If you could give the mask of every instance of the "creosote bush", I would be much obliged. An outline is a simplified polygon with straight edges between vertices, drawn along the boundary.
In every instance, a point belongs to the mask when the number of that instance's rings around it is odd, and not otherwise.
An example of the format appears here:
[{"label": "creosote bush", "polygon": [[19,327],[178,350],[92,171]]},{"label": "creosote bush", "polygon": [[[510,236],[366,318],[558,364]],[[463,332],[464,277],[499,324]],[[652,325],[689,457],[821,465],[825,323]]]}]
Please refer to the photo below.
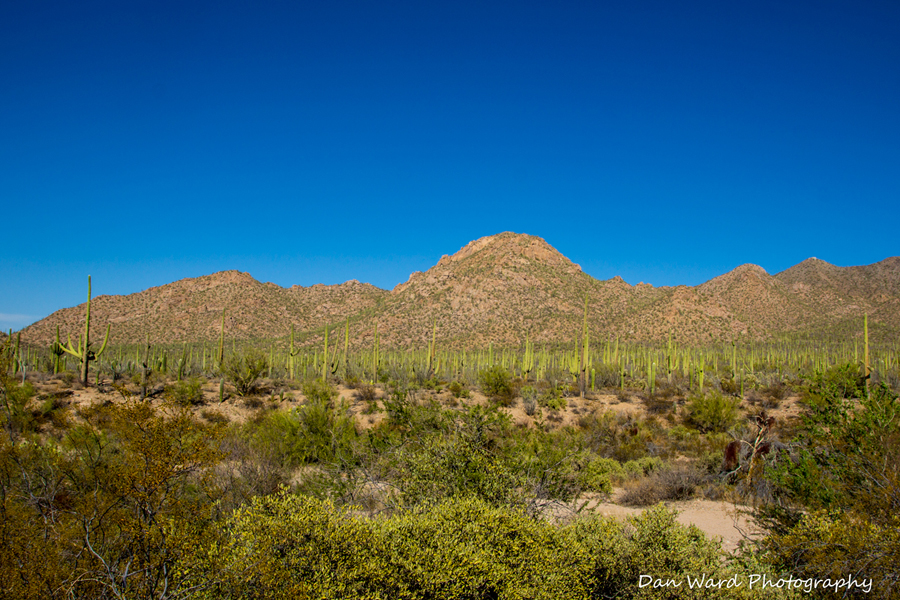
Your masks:
[{"label": "creosote bush", "polygon": [[203,380],[199,378],[191,378],[191,379],[180,381],[173,384],[167,389],[167,395],[177,404],[186,406],[199,405],[204,403],[203,391],[202,390]]},{"label": "creosote bush", "polygon": [[308,464],[352,460],[352,445],[357,435],[355,423],[345,402],[335,406],[336,390],[328,384],[319,380],[305,382],[302,389],[307,400],[304,404],[289,411],[272,411],[266,414],[258,426],[246,428],[252,447],[272,458],[276,463],[284,467],[293,468]]},{"label": "creosote bush", "polygon": [[508,370],[499,365],[494,365],[489,368],[479,371],[478,377],[478,381],[483,393],[504,406],[509,406],[513,402],[515,393],[512,381],[512,377]]},{"label": "creosote bush", "polygon": [[703,432],[725,432],[737,423],[739,400],[725,396],[718,392],[714,391],[703,395],[695,395],[690,398],[686,407],[686,418],[687,422]]},{"label": "creosote bush", "polygon": [[449,384],[447,389],[450,391],[454,398],[469,398],[469,392],[465,385],[458,381],[454,381]]},{"label": "creosote bush", "polygon": [[239,395],[248,396],[257,392],[259,380],[268,369],[268,360],[259,350],[250,349],[240,354],[233,354],[226,359],[222,368],[225,376],[234,386]]},{"label": "creosote bush", "polygon": [[[256,498],[233,513],[226,525],[226,535],[209,567],[218,569],[219,580],[200,594],[200,598],[388,598],[407,600],[446,598],[532,600],[563,600],[663,598],[672,600],[699,598],[785,599],[799,597],[785,589],[748,590],[746,584],[735,590],[690,589],[685,578],[701,576],[725,579],[741,572],[720,560],[720,547],[695,528],[678,525],[674,512],[659,506],[626,521],[600,517],[583,517],[564,527],[534,518],[519,509],[495,506],[473,497],[453,498],[379,519],[368,519],[331,503],[281,492]],[[682,581],[682,586],[663,589],[639,588],[639,576],[648,574],[655,578]],[[763,565],[754,564],[752,573],[766,573],[777,580],[778,576]]]}]

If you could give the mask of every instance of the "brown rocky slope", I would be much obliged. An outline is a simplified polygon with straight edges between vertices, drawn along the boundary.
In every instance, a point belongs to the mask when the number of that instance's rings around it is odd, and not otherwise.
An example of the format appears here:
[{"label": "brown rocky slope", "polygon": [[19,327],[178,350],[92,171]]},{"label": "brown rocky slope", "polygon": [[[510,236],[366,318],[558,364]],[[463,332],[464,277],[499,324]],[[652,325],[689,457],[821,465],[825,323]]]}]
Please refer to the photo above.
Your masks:
[{"label": "brown rocky slope", "polygon": [[[758,339],[791,332],[839,332],[851,327],[856,331],[863,312],[869,312],[873,334],[889,337],[900,331],[900,258],[892,257],[873,265],[841,268],[812,258],[773,277],[756,265],[744,265],[698,286],[656,287],[644,284],[632,286],[617,277],[604,281],[594,279],[540,238],[507,232],[473,241],[424,272],[413,273],[408,280],[388,292],[353,280],[339,285],[283,288],[271,283],[260,283],[244,272],[230,271],[176,282],[125,296],[99,296],[92,301],[92,339],[100,340],[107,322],[112,323],[112,343],[139,343],[149,334],[153,343],[218,339],[224,309],[228,339],[284,338],[293,323],[299,341],[319,339],[326,323],[335,326],[349,319],[352,344],[371,345],[376,323],[382,344],[394,346],[420,345],[430,338],[434,324],[441,343],[460,346],[520,344],[527,335],[536,342],[572,342],[580,333],[586,296],[588,300],[588,319],[593,339],[662,340],[673,330],[682,344],[731,339],[741,333]],[[79,334],[85,309],[83,305],[61,310],[23,330],[23,340],[44,345],[53,340],[58,325],[63,336]]]}]

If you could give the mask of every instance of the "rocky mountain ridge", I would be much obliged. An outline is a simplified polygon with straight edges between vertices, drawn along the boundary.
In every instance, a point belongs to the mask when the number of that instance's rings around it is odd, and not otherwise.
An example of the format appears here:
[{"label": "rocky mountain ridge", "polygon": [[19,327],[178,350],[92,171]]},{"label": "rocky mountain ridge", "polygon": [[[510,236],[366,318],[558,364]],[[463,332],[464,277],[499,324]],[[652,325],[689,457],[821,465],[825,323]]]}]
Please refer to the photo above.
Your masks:
[{"label": "rocky mountain ridge", "polygon": [[[99,296],[92,301],[92,339],[99,339],[108,323],[112,324],[111,343],[140,343],[148,337],[155,344],[218,339],[224,312],[226,337],[237,340],[285,338],[293,324],[299,343],[318,339],[326,326],[349,322],[353,345],[371,345],[376,326],[382,344],[404,347],[423,343],[435,328],[442,343],[467,347],[518,344],[527,337],[536,342],[570,342],[580,333],[586,297],[589,325],[595,340],[618,336],[633,341],[665,340],[671,330],[682,343],[702,343],[744,335],[759,339],[790,333],[832,334],[855,328],[863,313],[868,313],[873,335],[894,336],[900,331],[900,257],[892,257],[872,265],[843,268],[812,258],[773,276],[757,265],[743,265],[698,286],[655,287],[647,284],[630,285],[619,277],[601,281],[593,278],[539,237],[507,232],[475,240],[389,291],[353,280],[337,285],[294,286],[287,288],[254,280],[248,273],[229,271],[178,281],[126,296]],[[37,344],[51,343],[56,334],[78,336],[85,305],[60,310],[23,330],[22,339]]]}]

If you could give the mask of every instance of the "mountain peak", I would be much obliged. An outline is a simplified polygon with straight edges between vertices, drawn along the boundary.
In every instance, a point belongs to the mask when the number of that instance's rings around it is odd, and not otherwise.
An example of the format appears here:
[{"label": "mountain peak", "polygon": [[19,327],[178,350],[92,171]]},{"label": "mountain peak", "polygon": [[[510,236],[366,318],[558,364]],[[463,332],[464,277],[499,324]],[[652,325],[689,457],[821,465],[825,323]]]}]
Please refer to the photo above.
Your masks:
[{"label": "mountain peak", "polygon": [[502,233],[483,237],[469,243],[452,256],[442,258],[442,262],[446,264],[462,261],[477,255],[511,259],[521,257],[552,265],[575,265],[542,238],[526,234],[519,234],[511,232]]}]

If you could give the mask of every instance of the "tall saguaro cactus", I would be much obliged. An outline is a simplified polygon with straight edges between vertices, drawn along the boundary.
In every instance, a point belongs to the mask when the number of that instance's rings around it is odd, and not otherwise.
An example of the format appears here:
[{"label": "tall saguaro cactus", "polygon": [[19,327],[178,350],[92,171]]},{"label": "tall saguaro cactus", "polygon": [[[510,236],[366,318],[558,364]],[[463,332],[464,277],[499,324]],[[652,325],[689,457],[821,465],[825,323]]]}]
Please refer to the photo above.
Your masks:
[{"label": "tall saguaro cactus", "polygon": [[77,345],[73,346],[70,338],[67,335],[67,344],[61,347],[63,351],[76,357],[81,360],[81,380],[83,385],[88,386],[88,381],[89,363],[99,358],[105,351],[109,337],[111,325],[108,323],[106,334],[100,350],[95,353],[91,348],[91,343],[89,338],[91,295],[91,277],[88,275],[88,294],[86,308],[85,328],[83,337],[79,337]]},{"label": "tall saguaro cactus", "polygon": [[295,377],[295,358],[300,352],[299,348],[295,348],[294,341],[294,325],[292,322],[290,332],[289,361],[289,371],[290,379],[293,381]]},{"label": "tall saguaro cactus", "polygon": [[589,335],[587,322],[588,296],[586,293],[584,305],[584,315],[582,335],[582,345],[579,369],[579,387],[580,397],[584,397],[586,392],[587,384],[587,379],[589,352]]},{"label": "tall saguaro cactus", "polygon": [[871,371],[869,359],[868,323],[867,314],[866,312],[864,315],[864,342],[865,346],[864,351],[864,366],[865,384],[867,399],[869,395],[869,382],[871,375]]}]

